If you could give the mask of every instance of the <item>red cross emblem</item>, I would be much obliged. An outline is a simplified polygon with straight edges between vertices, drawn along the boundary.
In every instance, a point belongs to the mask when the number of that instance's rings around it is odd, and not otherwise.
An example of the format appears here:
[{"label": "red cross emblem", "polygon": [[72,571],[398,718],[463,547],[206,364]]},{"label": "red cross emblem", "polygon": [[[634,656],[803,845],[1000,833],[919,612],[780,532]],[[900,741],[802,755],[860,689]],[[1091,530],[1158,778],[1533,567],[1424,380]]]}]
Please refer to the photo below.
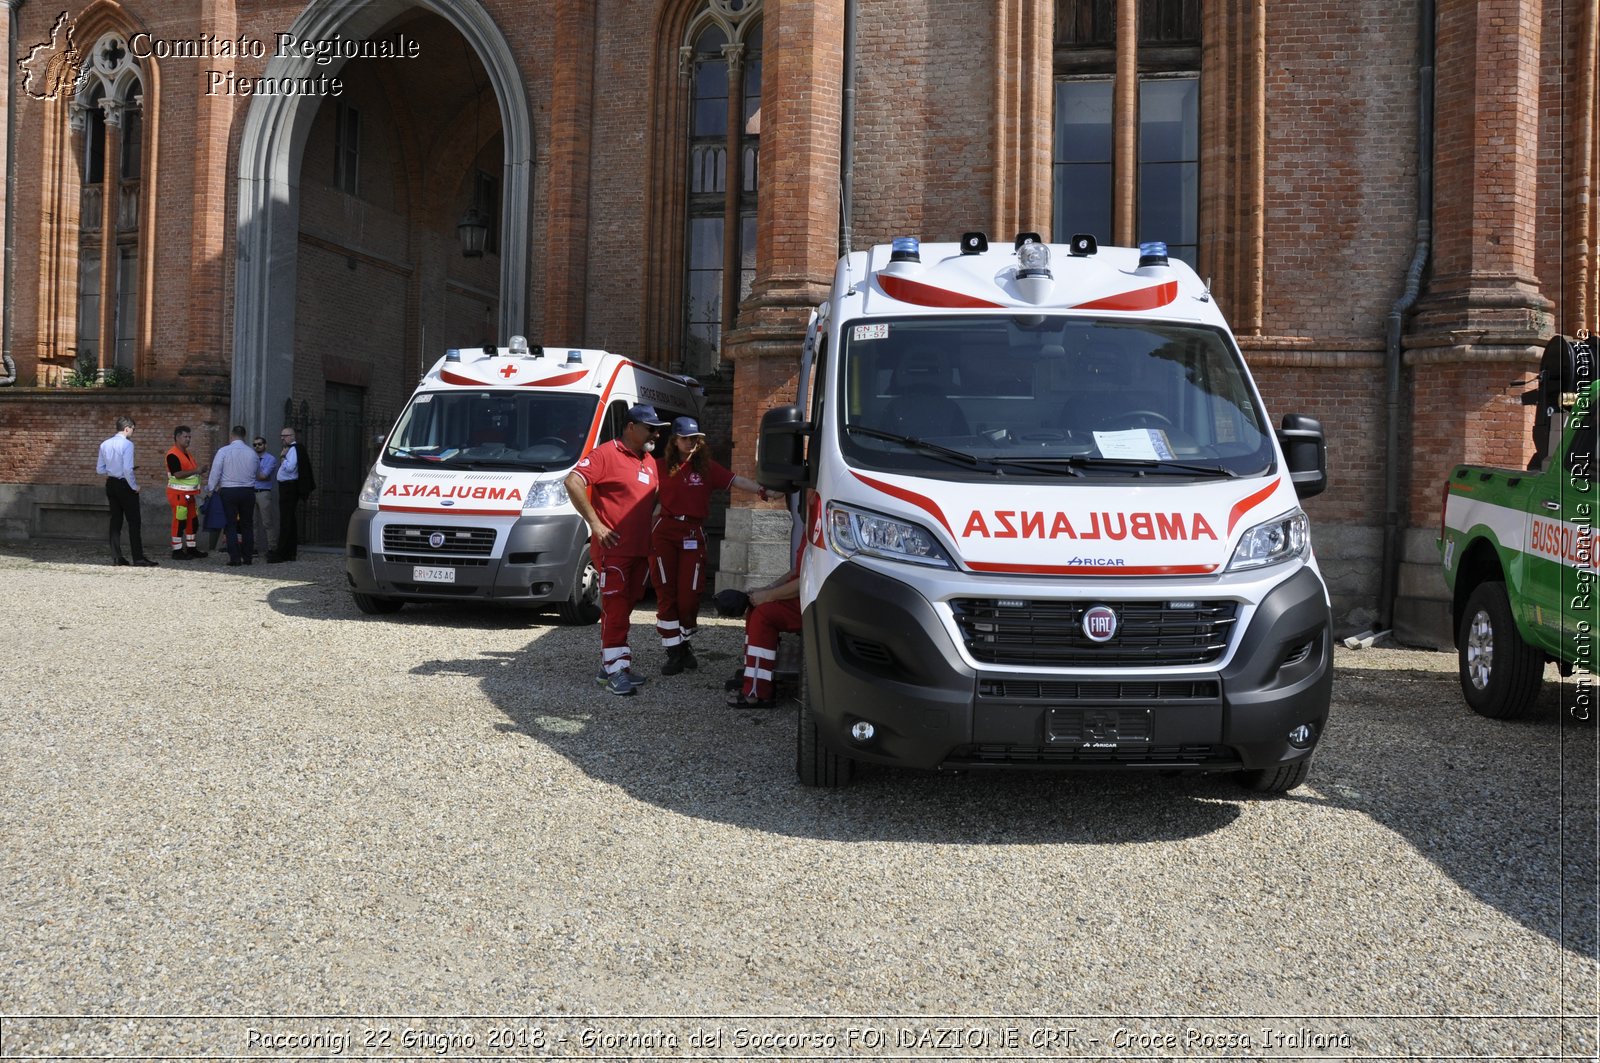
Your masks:
[{"label": "red cross emblem", "polygon": [[517,370],[515,365],[508,364],[499,371],[500,375],[507,379],[516,374]]}]

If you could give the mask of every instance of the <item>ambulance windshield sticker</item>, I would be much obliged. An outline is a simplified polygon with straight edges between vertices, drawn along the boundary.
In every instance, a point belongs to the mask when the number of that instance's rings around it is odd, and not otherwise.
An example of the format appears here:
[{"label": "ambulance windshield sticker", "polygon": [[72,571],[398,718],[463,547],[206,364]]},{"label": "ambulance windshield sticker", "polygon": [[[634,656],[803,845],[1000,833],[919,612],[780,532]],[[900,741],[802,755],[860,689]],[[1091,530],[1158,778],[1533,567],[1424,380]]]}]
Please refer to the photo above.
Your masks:
[{"label": "ambulance windshield sticker", "polygon": [[874,323],[872,324],[863,324],[855,326],[852,335],[854,341],[875,340],[888,338],[888,323]]},{"label": "ambulance windshield sticker", "polygon": [[1154,429],[1134,429],[1109,432],[1095,431],[1093,437],[1102,457],[1147,460],[1171,460],[1174,456],[1163,431]]}]

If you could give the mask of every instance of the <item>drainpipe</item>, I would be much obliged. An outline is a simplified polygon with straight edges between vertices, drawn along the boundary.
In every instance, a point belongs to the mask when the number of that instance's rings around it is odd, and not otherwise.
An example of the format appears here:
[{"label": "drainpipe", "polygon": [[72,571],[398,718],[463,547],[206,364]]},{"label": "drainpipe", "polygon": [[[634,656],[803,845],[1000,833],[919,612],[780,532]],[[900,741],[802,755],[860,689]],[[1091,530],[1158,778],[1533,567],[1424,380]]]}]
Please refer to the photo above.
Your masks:
[{"label": "drainpipe", "polygon": [[853,249],[852,213],[853,207],[853,134],[855,118],[856,78],[857,0],[844,0],[843,77],[841,111],[840,185],[841,213],[841,255],[848,255]]},{"label": "drainpipe", "polygon": [[7,55],[6,75],[14,80],[7,92],[5,185],[6,214],[3,234],[5,263],[0,300],[0,311],[4,316],[3,334],[0,338],[0,359],[3,363],[3,373],[0,377],[0,388],[15,385],[17,377],[16,365],[12,354],[14,326],[14,282],[15,220],[17,88],[15,77],[18,67],[18,42],[16,24],[18,13],[26,0],[5,0],[9,8],[7,24]]},{"label": "drainpipe", "polygon": [[1415,247],[1402,294],[1393,305],[1388,318],[1385,360],[1385,411],[1386,421],[1385,524],[1383,534],[1378,630],[1392,630],[1402,551],[1402,464],[1410,465],[1400,451],[1402,380],[1402,339],[1404,318],[1417,301],[1431,250],[1431,231],[1433,216],[1433,168],[1435,21],[1434,0],[1422,0],[1420,12],[1418,107],[1418,208]]}]

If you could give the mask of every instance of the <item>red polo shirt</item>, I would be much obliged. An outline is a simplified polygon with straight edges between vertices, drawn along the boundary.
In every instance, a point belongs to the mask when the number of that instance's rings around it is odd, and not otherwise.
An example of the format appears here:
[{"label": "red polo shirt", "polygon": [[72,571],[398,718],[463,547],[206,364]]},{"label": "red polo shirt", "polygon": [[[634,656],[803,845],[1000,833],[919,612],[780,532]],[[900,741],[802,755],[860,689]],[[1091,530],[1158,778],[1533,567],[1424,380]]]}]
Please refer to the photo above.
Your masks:
[{"label": "red polo shirt", "polygon": [[617,533],[618,543],[605,549],[607,553],[616,556],[648,556],[650,552],[650,526],[658,485],[657,465],[652,455],[635,456],[620,440],[614,439],[596,447],[578,463],[574,470],[589,486],[589,497],[598,519]]},{"label": "red polo shirt", "polygon": [[684,462],[672,476],[664,477],[660,487],[659,502],[664,515],[682,517],[701,522],[708,515],[711,492],[728,488],[735,476],[731,471],[713,460],[708,462],[707,471],[703,474],[696,471],[691,462]]}]

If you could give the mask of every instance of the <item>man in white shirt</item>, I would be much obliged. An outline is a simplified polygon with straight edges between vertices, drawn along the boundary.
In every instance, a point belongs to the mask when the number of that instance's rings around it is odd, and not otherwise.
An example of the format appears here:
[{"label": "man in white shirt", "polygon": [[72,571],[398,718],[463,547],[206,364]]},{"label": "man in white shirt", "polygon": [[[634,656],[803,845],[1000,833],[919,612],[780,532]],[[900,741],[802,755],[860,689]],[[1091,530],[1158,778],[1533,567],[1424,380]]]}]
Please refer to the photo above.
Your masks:
[{"label": "man in white shirt", "polygon": [[[135,477],[133,444],[131,438],[136,426],[132,417],[117,417],[115,433],[99,446],[96,472],[106,477],[105,489],[110,507],[109,538],[113,565],[125,566],[156,567],[157,563],[144,555],[138,484]],[[121,552],[121,530],[126,520],[132,557],[131,563]]]},{"label": "man in white shirt", "polygon": [[212,461],[207,489],[219,495],[223,505],[230,567],[250,564],[254,548],[255,483],[259,467],[258,455],[247,441],[249,435],[241,424],[232,427],[230,443],[217,452]]},{"label": "man in white shirt", "polygon": [[298,544],[298,507],[301,495],[299,482],[304,453],[292,426],[285,426],[280,433],[281,452],[277,473],[279,522],[276,548],[267,555],[267,562],[272,563],[296,560]]}]

